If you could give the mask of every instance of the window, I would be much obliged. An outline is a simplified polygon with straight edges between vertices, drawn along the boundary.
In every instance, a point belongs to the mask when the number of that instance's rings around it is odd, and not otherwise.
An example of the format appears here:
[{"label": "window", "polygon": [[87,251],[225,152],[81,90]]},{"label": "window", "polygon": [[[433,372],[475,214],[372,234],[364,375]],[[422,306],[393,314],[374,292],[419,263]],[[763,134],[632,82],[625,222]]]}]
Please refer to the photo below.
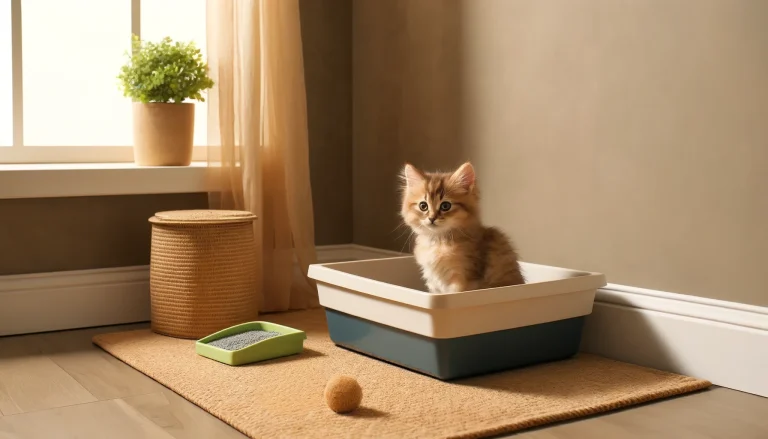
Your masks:
[{"label": "window", "polygon": [[12,57],[11,44],[12,35],[11,32],[11,19],[10,0],[0,0],[0,67],[0,107],[0,148],[13,145],[13,116],[12,75],[11,62]]},{"label": "window", "polygon": [[[157,40],[167,36],[179,41],[193,40],[205,52],[205,0],[0,0],[0,85],[0,163],[101,162],[132,161],[132,115],[130,99],[123,97],[117,86],[117,73],[126,60],[125,53],[130,49],[131,33],[139,34],[142,39]],[[207,106],[197,102],[195,125],[195,159],[205,158]]]}]

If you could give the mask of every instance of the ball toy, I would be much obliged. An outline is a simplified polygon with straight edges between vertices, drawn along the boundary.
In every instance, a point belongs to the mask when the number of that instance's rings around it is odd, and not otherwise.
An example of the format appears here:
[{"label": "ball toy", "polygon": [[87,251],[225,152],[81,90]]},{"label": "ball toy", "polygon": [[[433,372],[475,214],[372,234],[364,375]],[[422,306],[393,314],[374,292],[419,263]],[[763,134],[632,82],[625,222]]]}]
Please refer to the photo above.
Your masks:
[{"label": "ball toy", "polygon": [[356,379],[350,376],[338,375],[331,378],[328,382],[325,388],[324,394],[326,402],[330,409],[337,413],[348,413],[358,408],[362,400],[362,389]]}]

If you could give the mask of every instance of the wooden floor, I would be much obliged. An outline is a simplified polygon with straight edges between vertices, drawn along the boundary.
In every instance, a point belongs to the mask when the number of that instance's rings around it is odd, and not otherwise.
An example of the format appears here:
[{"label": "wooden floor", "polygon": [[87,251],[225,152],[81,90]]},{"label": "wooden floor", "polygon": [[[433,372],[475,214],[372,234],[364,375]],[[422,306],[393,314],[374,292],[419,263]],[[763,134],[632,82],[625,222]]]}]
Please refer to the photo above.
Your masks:
[{"label": "wooden floor", "polygon": [[[240,433],[159,384],[92,345],[91,339],[94,334],[142,327],[146,325],[123,326],[0,338],[0,439],[22,438],[69,439],[103,439],[176,438],[180,439],[245,438]],[[567,438],[572,439],[604,437],[613,438],[715,438],[768,439],[768,399],[721,388],[700,393],[646,405],[618,412],[520,433],[514,438],[537,439]]]}]

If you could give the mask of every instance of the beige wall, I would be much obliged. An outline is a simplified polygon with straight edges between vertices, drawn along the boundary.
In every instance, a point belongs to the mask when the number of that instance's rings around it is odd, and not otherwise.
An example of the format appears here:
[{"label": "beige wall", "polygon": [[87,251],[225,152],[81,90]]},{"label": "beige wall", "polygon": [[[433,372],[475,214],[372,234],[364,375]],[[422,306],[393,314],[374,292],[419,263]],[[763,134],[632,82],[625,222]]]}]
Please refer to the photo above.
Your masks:
[{"label": "beige wall", "polygon": [[175,195],[160,195],[39,199],[0,200],[0,275],[142,265],[149,264],[150,226],[148,219],[156,212],[165,210],[207,208],[207,194],[179,194]]},{"label": "beige wall", "polygon": [[525,260],[605,272],[611,282],[767,306],[768,294],[768,96],[768,2],[760,0],[652,0],[644,1],[594,0],[570,2],[528,0],[396,1],[356,0],[353,12],[353,52],[354,238],[357,243],[400,249],[404,240],[391,231],[397,226],[395,174],[405,159],[429,168],[454,166],[466,158],[476,162],[484,194],[485,220],[514,234]]},{"label": "beige wall", "polygon": [[352,243],[352,117],[351,22],[352,0],[301,0],[300,4],[307,96],[311,181],[313,193],[313,205],[315,212],[315,235],[317,245]]},{"label": "beige wall", "polygon": [[[147,219],[159,210],[207,208],[207,194],[166,195],[13,200],[0,200],[0,275],[139,265],[147,264],[149,256],[150,228]],[[352,243],[351,94],[351,0],[302,0],[300,4],[304,47],[308,109],[311,178],[315,211],[316,242],[321,245]]]}]

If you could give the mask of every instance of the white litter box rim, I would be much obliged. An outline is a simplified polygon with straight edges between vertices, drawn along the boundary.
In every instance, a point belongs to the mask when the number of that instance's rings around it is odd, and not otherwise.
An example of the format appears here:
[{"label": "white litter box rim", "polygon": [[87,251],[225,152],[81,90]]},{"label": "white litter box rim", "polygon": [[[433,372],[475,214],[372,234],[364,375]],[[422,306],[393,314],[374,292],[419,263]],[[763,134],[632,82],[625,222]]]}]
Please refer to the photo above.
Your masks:
[{"label": "white litter box rim", "polygon": [[[606,278],[602,273],[581,271],[533,263],[519,262],[523,270],[537,268],[556,270],[573,275],[568,278],[518,285],[453,293],[444,293],[436,294],[392,284],[349,273],[335,268],[337,267],[371,263],[383,259],[370,259],[350,262],[341,262],[309,265],[308,277],[320,282],[354,291],[358,293],[425,309],[452,309],[482,306],[534,298],[540,298],[583,291],[596,290],[607,285]],[[413,256],[403,256],[384,259],[413,259]]]}]

